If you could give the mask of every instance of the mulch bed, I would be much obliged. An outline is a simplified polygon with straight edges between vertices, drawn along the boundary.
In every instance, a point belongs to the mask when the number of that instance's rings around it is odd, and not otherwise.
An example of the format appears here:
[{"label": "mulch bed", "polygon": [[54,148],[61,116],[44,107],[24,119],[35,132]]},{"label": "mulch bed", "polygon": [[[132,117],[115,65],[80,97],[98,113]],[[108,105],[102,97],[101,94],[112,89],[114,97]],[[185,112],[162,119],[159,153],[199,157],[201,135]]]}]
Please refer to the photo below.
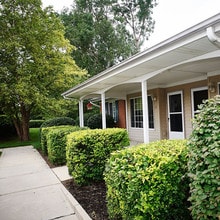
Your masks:
[{"label": "mulch bed", "polygon": [[106,205],[106,187],[104,181],[99,182],[95,182],[87,186],[79,186],[75,184],[73,180],[68,180],[61,183],[63,183],[63,184],[67,189],[79,203],[83,208],[89,215],[93,220],[108,220],[108,215]]}]

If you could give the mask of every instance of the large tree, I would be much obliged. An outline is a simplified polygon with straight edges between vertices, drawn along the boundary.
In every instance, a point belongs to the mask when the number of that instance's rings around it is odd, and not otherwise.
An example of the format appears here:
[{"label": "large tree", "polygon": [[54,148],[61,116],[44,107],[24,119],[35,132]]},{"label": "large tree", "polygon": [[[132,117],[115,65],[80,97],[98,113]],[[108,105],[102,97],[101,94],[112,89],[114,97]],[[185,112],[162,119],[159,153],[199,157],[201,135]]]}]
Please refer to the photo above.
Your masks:
[{"label": "large tree", "polygon": [[73,52],[73,56],[79,66],[87,69],[90,75],[94,75],[119,62],[140,51],[143,44],[153,30],[154,26],[154,22],[152,18],[152,11],[156,4],[156,0],[120,0],[122,1],[114,0],[74,0],[72,10],[64,10],[60,15],[66,28],[66,36],[72,44],[76,46],[77,50]]},{"label": "large tree", "polygon": [[64,10],[60,15],[66,28],[66,37],[70,40],[71,44],[75,45],[77,48],[77,50],[73,51],[73,57],[81,68],[85,68],[91,76],[96,74],[110,67],[124,59],[132,55],[136,52],[132,39],[132,37],[126,29],[124,25],[115,20],[111,11],[111,5],[109,0],[76,0],[71,10]]},{"label": "large tree", "polygon": [[157,0],[119,0],[121,1],[116,0],[112,0],[112,10],[114,15],[115,21],[116,19],[119,23],[124,24],[127,29],[131,34],[133,37],[133,42],[137,50],[140,50],[141,46],[143,45],[144,41],[148,39],[149,35],[153,32],[154,26],[154,20],[152,19],[153,9],[157,4]]},{"label": "large tree", "polygon": [[59,102],[61,98],[60,94],[67,89],[80,81],[85,74],[75,63],[70,54],[74,48],[64,37],[64,28],[60,20],[55,14],[51,8],[42,9],[42,5],[41,0],[1,0],[0,5],[0,28],[1,26],[0,38],[0,107],[3,112],[11,117],[16,128],[19,138],[23,141],[29,139],[29,119],[32,111],[39,109],[46,112],[50,110],[58,111],[60,107]]}]

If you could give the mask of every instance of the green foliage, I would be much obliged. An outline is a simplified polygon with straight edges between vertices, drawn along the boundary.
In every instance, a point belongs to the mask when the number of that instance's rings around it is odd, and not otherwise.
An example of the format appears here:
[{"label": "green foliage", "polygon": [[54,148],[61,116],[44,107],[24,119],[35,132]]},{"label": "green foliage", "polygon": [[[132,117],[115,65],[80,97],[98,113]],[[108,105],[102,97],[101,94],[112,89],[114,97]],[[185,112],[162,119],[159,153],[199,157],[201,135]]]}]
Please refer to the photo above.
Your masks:
[{"label": "green foliage", "polygon": [[80,185],[87,184],[92,181],[97,181],[103,179],[103,172],[105,167],[105,163],[111,152],[117,150],[121,149],[125,146],[129,146],[129,140],[127,131],[124,129],[114,128],[112,129],[103,129],[105,130],[98,129],[92,130],[88,130],[77,132],[72,133],[67,136],[67,165],[70,173],[73,177],[75,182]]},{"label": "green foliage", "polygon": [[2,138],[6,138],[12,136],[16,134],[16,131],[11,120],[5,115],[0,115],[0,137]]},{"label": "green foliage", "polygon": [[192,205],[191,209],[193,218],[202,220],[209,219],[216,219],[216,220],[220,218],[220,96],[214,97],[216,98],[205,101],[204,104],[199,107],[200,113],[195,117],[193,126],[194,128],[191,136],[189,142],[189,164],[188,162],[189,175],[191,179],[190,188],[191,195],[190,198]]},{"label": "green foliage", "polygon": [[109,214],[111,219],[140,220],[156,219],[165,220],[169,219],[182,220],[190,219],[189,212],[187,209],[187,203],[188,181],[186,173],[187,173],[187,154],[186,141],[168,140],[162,140],[164,141],[153,142],[149,144],[144,144],[119,151],[112,153],[110,158],[107,162],[105,172],[104,174],[107,187],[107,205]]},{"label": "green foliage", "polygon": [[134,45],[132,41],[132,37],[126,29],[125,25],[121,25],[121,23],[116,23],[111,10],[112,6],[112,2],[107,0],[102,1],[98,0],[91,1],[83,0],[78,0],[70,11],[65,10],[60,14],[60,18],[61,18],[66,28],[66,36],[70,41],[74,45],[78,48],[72,54],[74,59],[79,66],[83,69],[87,69],[90,76],[97,74],[115,64],[135,53]]},{"label": "green foliage", "polygon": [[[71,124],[65,123],[67,124],[63,123],[53,123],[55,121],[51,120],[47,120],[49,121],[45,121],[45,124],[43,123],[40,129],[40,136],[41,148],[42,152],[46,155],[48,155],[48,149],[47,136],[49,132],[55,129],[59,128],[61,129],[66,127],[66,125],[73,125],[70,123]],[[68,120],[68,122],[72,122],[72,120]],[[58,122],[60,122],[59,119],[58,117]],[[57,122],[56,119],[55,122]],[[51,121],[52,123],[50,123]]]},{"label": "green foliage", "polygon": [[75,131],[84,130],[88,128],[81,128],[77,126],[61,126],[63,127],[58,126],[50,130],[50,129],[46,136],[47,142],[48,155],[48,159],[55,165],[62,165],[66,164],[66,149],[67,135]]},{"label": "green foliage", "polygon": [[[70,125],[75,125],[75,120],[69,117],[58,117],[56,118],[55,118],[47,120],[43,123],[42,124],[40,130],[41,148],[43,153],[46,155],[48,155],[47,142],[47,138],[46,138],[49,131],[56,128],[57,126]],[[50,128],[51,126],[51,129]]]},{"label": "green foliage", "polygon": [[[47,139],[47,135],[51,130],[56,129],[57,129],[57,126],[52,126],[54,127],[41,127],[40,130],[40,137],[41,149],[44,155],[48,155]],[[61,125],[60,127],[62,127]]]},{"label": "green foliage", "polygon": [[56,112],[63,113],[63,105],[64,101],[60,94],[67,89],[78,83],[84,78],[85,74],[75,63],[70,54],[74,48],[64,37],[64,27],[61,21],[56,15],[51,8],[42,9],[40,0],[25,0],[8,1],[4,0],[0,2],[0,28],[1,26],[0,38],[0,108],[4,113],[12,118],[17,130],[19,136],[21,140],[27,140],[29,128],[28,124],[31,114],[37,110],[48,114]]},{"label": "green foliage", "polygon": [[40,128],[41,126],[45,120],[30,120],[29,123],[29,127],[32,128]]},{"label": "green foliage", "polygon": [[[102,115],[100,114],[95,114],[91,116],[90,116],[87,121],[87,126],[92,129],[101,128],[102,128]],[[112,128],[116,125],[115,124],[113,117],[109,115],[106,115],[106,127],[108,128]]]},{"label": "green foliage", "polygon": [[75,125],[75,123],[74,119],[73,119],[69,117],[56,117],[58,118],[54,118],[47,120],[43,123],[42,122],[41,128],[46,127],[58,126],[63,125],[73,125],[71,126]]},{"label": "green foliage", "polygon": [[154,22],[152,18],[153,10],[153,8],[157,5],[157,1],[155,0],[123,0],[117,1],[119,0],[115,0],[111,1],[112,6],[112,10],[114,14],[114,19],[118,21],[120,23],[124,24],[126,28],[130,31],[132,36],[133,36],[133,43],[135,46],[137,50],[138,50],[145,40],[147,40],[149,36],[153,31],[154,27]]}]

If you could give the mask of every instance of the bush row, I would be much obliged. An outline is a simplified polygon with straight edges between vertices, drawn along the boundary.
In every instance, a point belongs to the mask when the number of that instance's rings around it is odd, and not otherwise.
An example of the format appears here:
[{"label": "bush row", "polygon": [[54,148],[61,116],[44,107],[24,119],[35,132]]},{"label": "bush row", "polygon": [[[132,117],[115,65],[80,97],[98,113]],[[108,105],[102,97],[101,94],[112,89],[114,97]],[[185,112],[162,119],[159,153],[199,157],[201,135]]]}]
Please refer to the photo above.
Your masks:
[{"label": "bush row", "polygon": [[48,157],[49,161],[53,163],[55,165],[62,165],[66,164],[66,151],[67,135],[71,133],[76,131],[88,129],[86,127],[80,128],[82,127],[74,126],[62,126],[61,128],[58,126],[49,131],[46,138],[47,140]]},{"label": "bush row", "polygon": [[[75,122],[74,119],[73,119],[69,117],[56,117],[58,118],[49,119],[45,121],[41,124],[40,130],[41,148],[44,154],[47,155],[48,155],[47,142],[46,135],[47,137],[48,132],[52,129],[56,129],[56,126],[64,126],[69,125],[74,126]],[[51,129],[49,128],[52,127]]]},{"label": "bush row", "polygon": [[62,126],[44,127],[41,130],[41,146],[42,152],[46,155],[48,155],[48,159],[55,165],[64,165],[66,162],[66,138],[67,134],[68,134],[75,131],[86,129],[87,128],[81,128],[77,126],[63,125]]},{"label": "bush row", "polygon": [[165,140],[125,149],[113,153],[107,163],[104,175],[107,187],[107,205],[109,214],[111,219],[124,219],[129,220],[138,219],[185,219],[183,220],[190,219],[190,215],[188,209],[187,197],[188,193],[188,179],[186,175],[187,171],[187,154],[186,141],[177,141]]},{"label": "bush row", "polygon": [[41,128],[46,127],[58,126],[63,125],[70,125],[74,126],[75,124],[75,123],[74,119],[73,119],[69,117],[59,117],[55,118],[47,120],[43,123],[42,122]]},{"label": "bush row", "polygon": [[30,120],[29,125],[30,128],[40,128],[44,122],[46,120]]},{"label": "bush row", "polygon": [[129,140],[127,131],[124,129],[114,128],[101,130],[101,129],[88,130],[77,132],[72,133],[68,135],[67,140],[67,165],[70,173],[73,177],[75,182],[80,185],[86,184],[92,181],[97,181],[103,179],[103,174],[105,167],[106,160],[109,158],[111,152],[121,149],[125,146],[129,146]]}]

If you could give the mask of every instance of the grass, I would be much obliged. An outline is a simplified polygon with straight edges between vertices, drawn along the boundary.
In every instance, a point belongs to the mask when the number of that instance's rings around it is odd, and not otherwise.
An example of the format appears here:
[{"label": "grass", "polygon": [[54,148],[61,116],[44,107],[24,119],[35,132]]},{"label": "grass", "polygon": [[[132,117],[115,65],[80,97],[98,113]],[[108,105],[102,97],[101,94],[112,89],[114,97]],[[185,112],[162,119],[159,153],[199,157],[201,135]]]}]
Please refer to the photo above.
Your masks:
[{"label": "grass", "polygon": [[30,141],[21,142],[18,138],[19,137],[13,137],[8,140],[0,141],[0,148],[6,148],[13,147],[26,146],[31,145],[38,149],[40,146],[40,134],[39,136],[40,129],[38,128],[30,128]]}]

